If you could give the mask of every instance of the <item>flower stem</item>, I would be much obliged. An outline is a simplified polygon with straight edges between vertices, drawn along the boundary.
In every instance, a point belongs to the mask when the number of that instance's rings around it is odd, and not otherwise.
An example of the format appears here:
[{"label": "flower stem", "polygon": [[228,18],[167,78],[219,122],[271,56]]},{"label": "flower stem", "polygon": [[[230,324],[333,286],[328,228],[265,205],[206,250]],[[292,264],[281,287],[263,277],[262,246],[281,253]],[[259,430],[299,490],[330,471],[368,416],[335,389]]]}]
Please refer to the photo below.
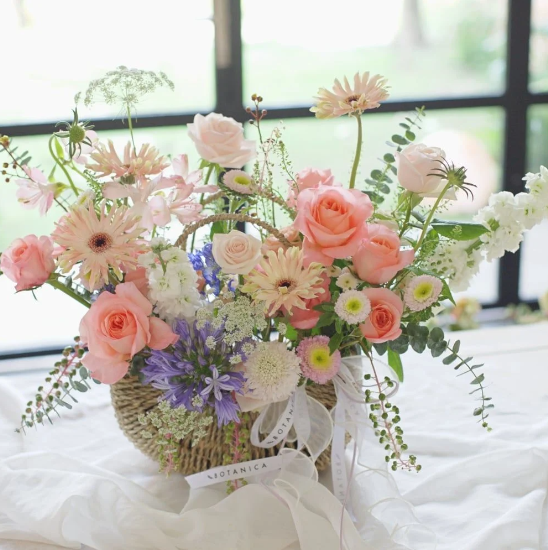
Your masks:
[{"label": "flower stem", "polygon": [[130,131],[131,136],[131,140],[133,145],[134,152],[136,153],[136,148],[134,138],[133,126],[132,124],[131,113],[129,105],[126,105],[128,123],[128,127]]},{"label": "flower stem", "polygon": [[53,140],[57,137],[54,135],[52,135],[49,140],[48,145],[49,151],[52,157],[62,170],[67,178],[70,185],[75,195],[78,196],[79,194],[78,189],[74,183],[69,173],[64,165],[54,152],[52,146]]},{"label": "flower stem", "polygon": [[444,196],[449,189],[453,185],[449,180],[438,197],[424,223],[422,231],[418,241],[415,247],[415,251],[419,249],[425,237],[428,230],[429,225],[433,218],[436,210],[439,205],[443,199]]},{"label": "flower stem", "polygon": [[355,115],[358,125],[358,135],[357,142],[356,151],[351,174],[349,188],[352,189],[355,187],[355,182],[360,159],[362,146],[363,136],[361,116],[360,114]]},{"label": "flower stem", "polygon": [[84,298],[73,290],[69,288],[61,283],[59,281],[55,276],[51,276],[46,282],[56,289],[60,290],[81,304],[88,308],[92,306]]},{"label": "flower stem", "polygon": [[[204,187],[208,184],[211,174],[213,170],[213,164],[210,164],[210,165],[206,174],[206,177],[204,183]],[[190,251],[194,252],[196,234],[195,231],[192,235]],[[202,193],[200,197],[200,204],[202,204],[203,206],[204,200],[204,194]]]}]

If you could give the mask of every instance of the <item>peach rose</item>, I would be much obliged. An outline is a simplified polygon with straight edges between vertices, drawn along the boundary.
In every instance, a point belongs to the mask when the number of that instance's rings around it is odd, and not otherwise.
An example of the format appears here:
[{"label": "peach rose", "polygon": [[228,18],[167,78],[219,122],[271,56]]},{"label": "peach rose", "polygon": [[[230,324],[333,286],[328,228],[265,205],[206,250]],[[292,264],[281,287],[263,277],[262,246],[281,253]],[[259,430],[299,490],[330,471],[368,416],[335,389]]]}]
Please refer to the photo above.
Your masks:
[{"label": "peach rose", "polygon": [[138,290],[147,298],[149,290],[149,285],[147,273],[146,269],[143,267],[139,267],[125,274],[124,281],[126,283],[130,282],[134,283]]},{"label": "peach rose", "polygon": [[[292,246],[300,247],[302,244],[300,237],[299,231],[292,225],[280,229],[281,234],[282,233]],[[274,235],[269,235],[265,240],[262,245],[262,254],[267,255],[268,251],[273,250],[271,251],[277,252],[281,248],[286,248]]]},{"label": "peach rose", "polygon": [[422,195],[430,194],[439,188],[442,179],[439,175],[439,170],[442,166],[441,162],[445,157],[445,153],[442,149],[435,147],[428,147],[424,144],[410,144],[400,152],[395,153],[397,164],[397,175],[399,183],[407,190]]},{"label": "peach rose", "polygon": [[389,281],[403,268],[411,264],[414,259],[414,249],[400,250],[401,242],[396,232],[380,224],[371,224],[368,228],[368,237],[363,242],[353,258],[354,269],[362,280],[372,284],[382,284]]},{"label": "peach rose", "polygon": [[[293,308],[292,313],[289,319],[292,326],[297,329],[304,330],[313,328],[321,315],[321,312],[314,309],[314,306],[331,300],[331,295],[329,291],[329,278],[323,274],[322,277],[323,281],[319,288],[323,288],[324,292],[319,294],[315,298],[303,300],[307,309]],[[288,313],[284,310],[285,313]]]},{"label": "peach rose", "polygon": [[401,334],[400,322],[404,307],[402,301],[398,295],[388,289],[382,288],[366,288],[362,291],[371,302],[371,311],[368,318],[364,323],[359,325],[359,327],[364,337],[372,343],[380,343],[398,338]]},{"label": "peach rose", "polygon": [[317,188],[302,190],[297,199],[297,216],[293,224],[305,237],[303,246],[306,262],[319,262],[326,266],[330,266],[335,258],[344,258],[355,254],[361,242],[367,235],[367,227],[366,220],[373,214],[373,206],[368,196],[358,190],[321,185]]},{"label": "peach rose", "polygon": [[0,259],[0,268],[9,279],[16,283],[16,291],[20,291],[30,289],[42,285],[49,277],[55,268],[53,256],[54,251],[52,238],[43,235],[39,238],[35,235],[28,235],[27,237],[15,239],[3,253]]},{"label": "peach rose", "polygon": [[81,361],[91,372],[94,379],[106,384],[113,384],[120,380],[128,372],[130,359],[145,347],[160,350],[176,342],[178,337],[165,322],[155,317],[151,317],[153,306],[139,291],[134,283],[129,282],[117,285],[115,294],[106,291],[101,294],[81,320],[80,327],[80,335],[83,343],[87,344],[89,351]]},{"label": "peach rose", "polygon": [[332,186],[341,186],[341,184],[336,182],[334,177],[329,169],[324,170],[320,170],[312,168],[306,168],[296,174],[296,184],[293,180],[288,182],[290,188],[288,193],[287,204],[293,209],[296,205],[296,199],[302,190],[316,188],[321,185]]},{"label": "peach rose", "polygon": [[246,275],[256,266],[261,257],[261,241],[250,235],[245,234],[240,231],[234,230],[227,234],[219,233],[215,234],[212,241],[212,255],[217,263],[226,274],[239,274]]},{"label": "peach rose", "polygon": [[223,167],[239,169],[256,156],[256,146],[254,141],[244,139],[244,133],[242,124],[231,118],[215,113],[211,113],[206,116],[199,114],[195,115],[194,122],[187,125],[189,137],[193,140],[197,150],[201,157],[207,161],[218,164]]}]

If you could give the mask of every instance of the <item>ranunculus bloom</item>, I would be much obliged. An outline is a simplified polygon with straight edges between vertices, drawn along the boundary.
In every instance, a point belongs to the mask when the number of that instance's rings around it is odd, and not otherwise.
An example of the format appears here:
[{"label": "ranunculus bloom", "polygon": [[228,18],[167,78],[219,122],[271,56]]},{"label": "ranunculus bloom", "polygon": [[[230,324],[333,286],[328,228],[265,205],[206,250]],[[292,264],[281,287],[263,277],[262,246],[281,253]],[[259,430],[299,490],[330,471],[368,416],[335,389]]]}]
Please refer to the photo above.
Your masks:
[{"label": "ranunculus bloom", "polygon": [[246,275],[256,266],[261,257],[261,241],[250,235],[245,234],[240,231],[234,230],[227,234],[218,233],[214,235],[212,243],[212,253],[215,260],[224,272],[228,274],[239,274]]},{"label": "ranunculus bloom", "polygon": [[367,227],[366,220],[373,214],[373,206],[368,196],[358,190],[327,186],[322,185],[314,189],[306,189],[299,194],[297,201],[297,216],[293,224],[305,237],[303,246],[306,262],[318,262],[326,266],[330,266],[335,258],[344,258],[355,254],[360,244],[367,235]]},{"label": "ranunculus bloom", "polygon": [[401,334],[400,322],[404,306],[402,301],[398,295],[388,289],[382,288],[367,288],[362,290],[371,303],[371,311],[366,321],[359,325],[360,330],[365,338],[372,343],[382,343],[391,340],[397,339]]},{"label": "ranunculus bloom", "polygon": [[211,113],[206,116],[199,114],[195,115],[193,123],[187,125],[189,137],[194,141],[197,150],[201,157],[209,162],[218,164],[223,167],[239,169],[256,156],[256,146],[254,141],[245,139],[242,124],[231,118],[215,113]]},{"label": "ranunculus bloom", "polygon": [[445,153],[442,149],[435,147],[428,147],[424,144],[410,144],[400,152],[395,153],[397,161],[397,174],[399,182],[403,187],[409,191],[422,195],[429,195],[439,188],[442,179],[439,170],[443,168],[441,162],[445,157]]},{"label": "ranunculus bloom", "polygon": [[53,257],[54,248],[52,239],[47,236],[38,237],[34,235],[25,236],[27,237],[15,239],[3,253],[0,259],[0,268],[8,278],[16,283],[16,290],[19,291],[30,289],[42,285],[48,278],[55,268],[55,263]]},{"label": "ranunculus bloom", "polygon": [[287,201],[288,206],[292,208],[296,207],[296,199],[299,193],[306,189],[311,189],[319,187],[320,185],[333,186],[340,186],[341,184],[336,182],[334,177],[329,169],[324,170],[320,170],[312,168],[306,168],[296,174],[296,183],[292,181],[288,181],[289,187],[289,191]]},{"label": "ranunculus bloom", "polygon": [[[307,309],[293,308],[289,319],[292,326],[297,329],[304,330],[313,328],[321,315],[321,312],[312,308],[317,305],[326,302],[331,301],[331,295],[329,291],[329,278],[325,275],[320,276],[323,280],[322,284],[316,286],[316,288],[323,288],[324,292],[320,294],[315,298],[304,300],[306,308]],[[286,313],[283,307],[282,310]]]},{"label": "ranunculus bloom", "polygon": [[403,268],[411,264],[414,259],[414,249],[400,250],[401,242],[397,233],[380,224],[370,224],[368,228],[368,237],[363,241],[353,259],[354,268],[361,279],[371,284],[382,284],[389,281]]},{"label": "ranunculus bloom", "polygon": [[93,378],[107,384],[113,384],[120,380],[128,372],[130,359],[148,345],[151,349],[161,350],[176,342],[178,337],[165,322],[158,318],[151,317],[153,305],[143,296],[134,283],[129,282],[117,285],[115,294],[105,291],[100,295],[82,319],[80,325],[80,335],[83,343],[88,346],[89,351],[81,361],[91,372]]}]

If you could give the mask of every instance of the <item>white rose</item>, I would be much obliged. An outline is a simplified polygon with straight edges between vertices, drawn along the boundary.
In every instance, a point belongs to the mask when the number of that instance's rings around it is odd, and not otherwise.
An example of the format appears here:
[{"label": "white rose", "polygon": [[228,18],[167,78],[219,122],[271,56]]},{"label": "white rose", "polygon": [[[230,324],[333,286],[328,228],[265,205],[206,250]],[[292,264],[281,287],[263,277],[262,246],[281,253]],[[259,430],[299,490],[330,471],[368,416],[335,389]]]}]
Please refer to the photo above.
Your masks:
[{"label": "white rose", "polygon": [[445,158],[445,153],[442,149],[435,147],[428,147],[424,144],[413,144],[408,146],[400,152],[395,154],[397,161],[397,174],[399,182],[402,186],[409,191],[426,196],[430,196],[435,191],[441,192],[440,185],[442,181],[441,176],[436,175],[442,167],[441,161]]},{"label": "white rose", "polygon": [[201,157],[209,162],[219,164],[221,167],[239,169],[256,156],[255,141],[244,139],[244,133],[242,124],[231,118],[215,113],[211,113],[206,116],[198,114],[194,117],[194,123],[187,125],[189,137],[194,141],[197,150]]},{"label": "white rose", "polygon": [[246,275],[256,266],[261,257],[261,249],[262,245],[261,241],[250,235],[248,235],[233,229],[230,233],[226,234],[219,233],[214,235],[212,243],[212,255],[217,263],[226,274],[239,274]]}]

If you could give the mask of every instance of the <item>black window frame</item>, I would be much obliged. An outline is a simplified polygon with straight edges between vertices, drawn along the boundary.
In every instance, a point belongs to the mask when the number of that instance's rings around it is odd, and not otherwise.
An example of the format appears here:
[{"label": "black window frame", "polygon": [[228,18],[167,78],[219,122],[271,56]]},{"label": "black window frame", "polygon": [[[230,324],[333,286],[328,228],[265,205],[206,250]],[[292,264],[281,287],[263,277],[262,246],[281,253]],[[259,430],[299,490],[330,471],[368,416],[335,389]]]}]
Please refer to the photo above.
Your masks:
[{"label": "black window frame", "polygon": [[[412,111],[418,105],[424,105],[427,111],[434,110],[498,107],[503,109],[505,118],[503,145],[503,164],[502,189],[514,193],[524,191],[523,177],[527,164],[527,135],[529,106],[548,104],[548,93],[533,94],[529,90],[529,66],[532,0],[508,0],[508,11],[505,90],[499,95],[454,97],[433,99],[415,99],[385,102],[373,113],[390,113]],[[249,119],[244,109],[242,60],[243,46],[241,32],[241,0],[213,0],[215,31],[215,80],[216,98],[215,111],[243,122]],[[519,303],[520,265],[521,256],[519,249],[515,254],[507,253],[500,261],[497,301],[482,305],[487,308],[502,307]],[[195,113],[139,116],[139,128],[154,128],[186,125],[192,121]],[[15,137],[49,134],[55,130],[55,122],[35,123],[0,126],[0,133]],[[275,119],[288,119],[313,117],[308,106],[269,108],[269,117]],[[118,130],[124,127],[121,119],[94,119],[95,129],[99,131]],[[52,349],[0,355],[1,359],[52,353]],[[535,307],[536,301],[521,301]]]}]

